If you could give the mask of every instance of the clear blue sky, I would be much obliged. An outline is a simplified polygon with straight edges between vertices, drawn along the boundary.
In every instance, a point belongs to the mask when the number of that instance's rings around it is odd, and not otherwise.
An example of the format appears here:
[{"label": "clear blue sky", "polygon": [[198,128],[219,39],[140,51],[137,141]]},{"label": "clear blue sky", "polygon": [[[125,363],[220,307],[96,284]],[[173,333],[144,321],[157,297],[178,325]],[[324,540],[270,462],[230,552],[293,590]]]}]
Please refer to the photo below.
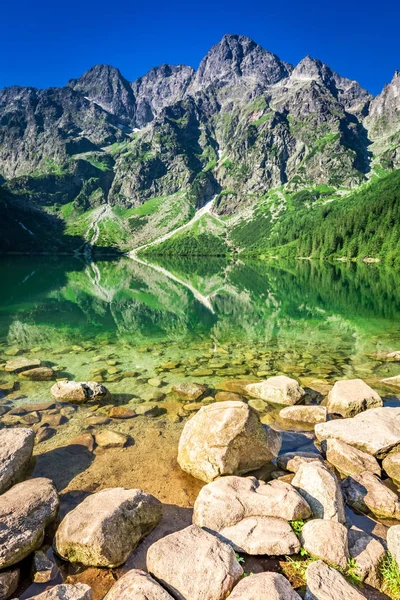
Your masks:
[{"label": "clear blue sky", "polygon": [[14,84],[41,87],[64,85],[70,78],[78,76],[95,63],[107,63],[118,67],[127,79],[133,80],[153,66],[166,62],[174,64],[183,63],[196,67],[211,45],[219,41],[224,33],[240,33],[250,37],[288,62],[296,63],[307,54],[322,60],[344,76],[356,79],[373,93],[378,93],[400,67],[400,0],[335,0],[273,0],[204,0],[197,2],[178,0],[118,0],[68,0],[61,2],[46,0],[2,0],[0,47],[0,88]]}]

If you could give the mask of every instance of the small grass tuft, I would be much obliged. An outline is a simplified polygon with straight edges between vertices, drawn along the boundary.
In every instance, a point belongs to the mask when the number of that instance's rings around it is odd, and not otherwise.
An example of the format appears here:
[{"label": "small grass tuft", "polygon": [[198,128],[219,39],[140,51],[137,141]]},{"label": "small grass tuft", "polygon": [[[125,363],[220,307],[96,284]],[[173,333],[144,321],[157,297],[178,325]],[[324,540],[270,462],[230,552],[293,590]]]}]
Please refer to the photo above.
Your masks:
[{"label": "small grass tuft", "polygon": [[299,520],[291,521],[290,524],[293,530],[297,537],[300,537],[302,530],[305,524],[305,521],[301,519]]},{"label": "small grass tuft", "polygon": [[391,553],[388,553],[384,558],[381,563],[380,568],[380,572],[382,580],[381,590],[391,598],[394,600],[400,600],[400,570],[398,565],[395,559]]}]

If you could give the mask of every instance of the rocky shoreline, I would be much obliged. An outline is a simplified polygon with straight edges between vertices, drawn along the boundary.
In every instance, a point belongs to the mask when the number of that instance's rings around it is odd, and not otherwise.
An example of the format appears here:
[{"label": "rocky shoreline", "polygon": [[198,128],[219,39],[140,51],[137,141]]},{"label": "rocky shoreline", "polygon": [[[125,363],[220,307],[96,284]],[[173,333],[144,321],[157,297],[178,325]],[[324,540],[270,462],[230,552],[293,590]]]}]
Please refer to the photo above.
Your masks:
[{"label": "rocky shoreline", "polygon": [[[0,401],[0,599],[126,600],[132,597],[149,600],[223,600],[229,596],[234,600],[325,600],[400,598],[400,402],[389,407],[376,390],[360,379],[340,380],[331,385],[304,388],[295,378],[280,374],[262,380],[226,379],[217,388],[183,379],[166,390],[162,383],[162,372],[147,382],[154,389],[153,400],[129,405],[117,402],[102,381],[80,382],[57,377],[57,372],[39,360],[16,356],[4,361],[3,370],[28,380],[45,382],[52,401],[14,405],[11,387]],[[149,423],[156,462],[148,462],[149,445],[142,446],[143,422]],[[93,471],[91,480],[83,478],[94,457],[104,460],[102,476]],[[137,477],[133,457],[151,466],[146,476]],[[174,427],[175,445],[167,449],[162,428]],[[269,418],[268,406],[288,425],[285,431]],[[381,386],[397,391],[398,378],[383,381]],[[170,486],[180,489],[172,504],[168,503]],[[57,436],[64,427],[70,432],[61,446]],[[155,471],[162,475],[158,489],[154,485]],[[166,371],[179,368],[177,362],[164,365]],[[167,408],[174,403],[182,407],[173,414]],[[204,381],[208,375],[198,368],[198,377]],[[396,352],[384,360],[397,361]],[[63,480],[75,481],[73,490]]]}]

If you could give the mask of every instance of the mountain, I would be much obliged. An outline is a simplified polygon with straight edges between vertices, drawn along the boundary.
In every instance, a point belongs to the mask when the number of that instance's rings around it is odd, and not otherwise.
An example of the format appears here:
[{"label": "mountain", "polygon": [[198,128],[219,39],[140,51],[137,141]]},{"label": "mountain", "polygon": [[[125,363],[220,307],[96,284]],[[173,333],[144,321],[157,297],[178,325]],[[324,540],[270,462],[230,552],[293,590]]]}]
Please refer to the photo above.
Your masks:
[{"label": "mountain", "polygon": [[[212,209],[164,245],[151,246],[151,252],[190,253],[256,252],[287,245],[289,239],[285,227],[290,229],[293,246],[293,215],[323,224],[319,215],[326,205],[349,207],[356,191],[368,188],[400,167],[400,73],[375,98],[355,81],[344,78],[318,59],[307,56],[294,67],[243,35],[227,35],[206,54],[197,71],[187,65],[160,65],[131,83],[115,67],[98,64],[62,88],[40,89],[17,87],[0,90],[0,189],[2,194],[0,231],[2,251],[128,251],[155,240],[190,221],[197,210],[215,198]],[[42,236],[42,226],[28,234],[30,219],[46,223],[47,236]],[[54,249],[49,242],[50,232],[57,241]],[[308,248],[302,241],[293,253]],[[333,253],[339,254],[344,249],[339,244]]]}]

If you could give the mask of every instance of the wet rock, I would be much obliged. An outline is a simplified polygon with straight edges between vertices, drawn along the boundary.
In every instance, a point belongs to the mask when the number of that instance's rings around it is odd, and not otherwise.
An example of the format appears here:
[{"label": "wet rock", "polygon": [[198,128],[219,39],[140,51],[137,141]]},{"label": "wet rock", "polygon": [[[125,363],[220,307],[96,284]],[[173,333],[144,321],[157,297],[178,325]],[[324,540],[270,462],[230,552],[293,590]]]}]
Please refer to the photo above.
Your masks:
[{"label": "wet rock", "polygon": [[109,414],[110,418],[121,419],[127,419],[132,418],[136,416],[136,414],[134,410],[128,407],[120,406],[115,406],[110,410]]},{"label": "wet rock", "polygon": [[261,425],[257,413],[242,402],[222,402],[208,405],[200,409],[185,425],[179,443],[178,462],[183,470],[204,481],[209,482],[222,475],[235,474],[242,474],[257,469],[272,459],[278,453],[280,445],[280,435],[270,429],[266,429]]},{"label": "wet rock", "polygon": [[248,405],[255,410],[260,413],[265,412],[268,408],[268,403],[263,400],[259,399],[251,399],[253,400],[249,400]]},{"label": "wet rock", "polygon": [[294,591],[289,582],[283,575],[272,572],[264,572],[251,575],[241,580],[235,587],[233,591],[229,596],[229,600],[301,600],[301,597]]},{"label": "wet rock", "polygon": [[234,586],[243,575],[243,571],[235,556],[234,550],[213,535],[196,526],[193,525],[163,538],[151,545],[147,553],[147,569],[178,600],[204,600],[204,591],[207,590],[207,600],[224,600],[229,594]]},{"label": "wet rock", "polygon": [[338,471],[344,475],[351,475],[363,473],[365,471],[369,471],[379,476],[381,475],[381,469],[376,459],[370,454],[361,451],[337,439],[329,439],[321,444],[327,459]]},{"label": "wet rock", "polygon": [[157,378],[150,378],[147,382],[150,386],[155,387],[157,388],[162,386],[163,384],[162,380]]},{"label": "wet rock", "polygon": [[135,410],[137,416],[142,416],[155,417],[159,416],[163,412],[161,408],[156,404],[152,403],[145,403],[138,405]]},{"label": "wet rock", "polygon": [[248,384],[257,383],[254,380],[234,379],[232,380],[227,380],[219,383],[215,386],[219,391],[230,392],[240,394],[246,394],[246,388]]},{"label": "wet rock", "polygon": [[94,438],[92,434],[88,433],[83,433],[78,436],[72,439],[71,440],[68,445],[69,447],[74,446],[82,447],[87,449],[89,452],[93,452],[94,448]]},{"label": "wet rock", "polygon": [[99,401],[97,400],[108,401],[111,399],[111,395],[107,388],[101,384],[96,382],[80,382],[70,381],[60,381],[54,384],[51,389],[52,395],[58,400],[79,403],[83,403],[89,401]]},{"label": "wet rock", "polygon": [[396,525],[389,528],[387,532],[387,540],[388,550],[392,555],[400,568],[400,525]]},{"label": "wet rock", "polygon": [[20,376],[33,381],[43,381],[50,380],[54,378],[55,374],[52,368],[46,367],[39,367],[20,372]]},{"label": "wet rock", "polygon": [[395,408],[383,407],[368,410],[357,415],[353,418],[339,419],[334,420],[321,424],[315,425],[315,433],[318,440],[321,441],[332,438],[338,439],[365,452],[381,458],[400,445],[400,408]]},{"label": "wet rock", "polygon": [[306,523],[303,528],[301,534],[301,543],[305,550],[315,557],[342,568],[346,569],[349,556],[348,542],[347,537],[347,530],[345,526],[338,522],[321,519],[314,519]]},{"label": "wet rock", "polygon": [[301,465],[306,463],[317,462],[324,463],[323,457],[319,454],[310,452],[302,452],[288,452],[278,456],[277,461],[277,465],[282,469],[289,471],[293,473],[297,473]]},{"label": "wet rock", "polygon": [[68,418],[60,414],[45,414],[42,418],[42,425],[45,425],[53,427],[57,427],[64,424],[68,422]]},{"label": "wet rock", "polygon": [[0,572],[0,600],[6,600],[11,597],[17,588],[19,583],[20,575],[20,570],[18,567],[9,569]]},{"label": "wet rock", "polygon": [[187,383],[182,383],[172,386],[172,391],[176,393],[179,397],[185,400],[192,401],[198,400],[207,390],[207,386],[202,384],[191,383],[185,382]]},{"label": "wet rock", "polygon": [[310,506],[315,518],[337,521],[344,524],[345,520],[344,506],[342,494],[336,476],[332,473],[323,465],[316,462],[301,465],[292,481],[293,485],[305,499]]},{"label": "wet rock", "polygon": [[284,405],[293,405],[298,403],[305,395],[305,391],[301,387],[296,380],[290,378],[285,376],[275,376],[263,381],[247,385],[245,389],[248,394],[252,397],[259,398],[268,402]]},{"label": "wet rock", "polygon": [[396,389],[400,388],[400,375],[398,375],[396,376],[382,379],[381,382],[387,385]]},{"label": "wet rock", "polygon": [[385,518],[391,518],[400,520],[400,502],[398,496],[394,492],[384,485],[378,477],[372,473],[368,472],[348,477],[343,481],[342,486],[344,496],[348,505],[362,512],[372,512],[375,516]]},{"label": "wet rock", "polygon": [[0,496],[0,569],[4,569],[17,563],[41,546],[46,528],[56,517],[59,505],[57,493],[53,484],[48,478],[36,478],[18,484]]},{"label": "wet rock", "polygon": [[356,588],[347,582],[345,578],[335,569],[329,566],[324,562],[320,560],[311,563],[306,570],[306,580],[307,586],[305,600],[365,600],[366,597]]},{"label": "wet rock", "polygon": [[[382,468],[386,471],[387,475],[395,481],[400,483],[400,452],[395,452],[387,455],[384,459],[382,463]],[[376,473],[379,475],[381,473]]]},{"label": "wet rock", "polygon": [[162,505],[155,497],[137,489],[111,488],[103,490],[88,497],[73,510],[65,516],[56,533],[55,546],[57,553],[63,558],[71,562],[78,562],[87,566],[108,567],[115,567],[123,564],[142,538],[148,534],[158,523],[162,516]]},{"label": "wet rock", "polygon": [[95,438],[97,445],[103,448],[110,448],[123,447],[128,443],[129,437],[122,433],[117,432],[110,430],[103,430],[95,434]]},{"label": "wet rock", "polygon": [[172,596],[165,590],[148,574],[141,570],[133,569],[120,578],[106,595],[104,600],[173,600]]},{"label": "wet rock", "polygon": [[80,583],[75,584],[61,584],[51,588],[43,593],[33,597],[37,600],[92,600],[93,597],[91,589],[88,585]]},{"label": "wet rock", "polygon": [[329,413],[339,414],[344,417],[353,417],[359,413],[368,409],[382,407],[382,400],[376,392],[361,379],[355,379],[353,380],[347,380],[337,381],[329,393],[327,407]]},{"label": "wet rock", "polygon": [[98,426],[102,426],[107,424],[110,423],[110,419],[108,417],[104,416],[92,416],[94,417],[89,417],[85,422],[87,427],[89,428]]},{"label": "wet rock", "polygon": [[279,414],[281,418],[292,421],[300,423],[316,424],[325,422],[327,419],[327,411],[326,407],[321,406],[307,405],[300,405],[296,406],[288,406],[281,410]]},{"label": "wet rock", "polygon": [[37,583],[46,583],[54,580],[57,576],[59,572],[57,566],[54,561],[50,558],[42,551],[35,551],[33,558],[32,570],[33,574],[33,581]]},{"label": "wet rock", "polygon": [[219,402],[232,401],[243,401],[243,396],[237,393],[232,392],[228,392],[220,391],[222,392],[218,392],[215,396],[215,401]]},{"label": "wet rock", "polygon": [[214,372],[212,369],[202,368],[198,369],[196,369],[191,372],[190,375],[194,377],[201,377],[212,376]]},{"label": "wet rock", "polygon": [[22,481],[27,475],[31,467],[33,450],[35,435],[32,429],[20,428],[14,429],[5,429],[0,431],[0,494],[4,493],[14,485]]},{"label": "wet rock", "polygon": [[6,361],[5,371],[17,373],[22,371],[26,371],[33,368],[40,367],[41,363],[40,359],[32,359],[21,357]]},{"label": "wet rock", "polygon": [[381,542],[367,533],[353,526],[348,532],[348,544],[350,556],[356,561],[357,569],[356,571],[361,580],[374,587],[379,587],[380,583],[380,565],[382,560],[386,553],[385,549]]},{"label": "wet rock", "polygon": [[56,430],[55,429],[50,427],[45,426],[43,427],[39,427],[36,432],[35,443],[37,444],[46,441],[52,437],[56,434]]}]

